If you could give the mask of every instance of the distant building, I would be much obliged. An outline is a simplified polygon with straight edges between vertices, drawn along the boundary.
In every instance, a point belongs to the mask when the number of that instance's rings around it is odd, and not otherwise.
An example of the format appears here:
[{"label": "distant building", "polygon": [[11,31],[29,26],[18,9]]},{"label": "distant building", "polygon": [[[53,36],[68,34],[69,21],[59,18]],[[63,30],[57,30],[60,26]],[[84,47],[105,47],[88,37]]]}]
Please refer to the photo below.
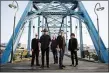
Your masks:
[{"label": "distant building", "polygon": [[21,47],[24,47],[25,50],[27,47],[27,45],[25,44],[21,44]]},{"label": "distant building", "polygon": [[2,43],[1,42],[0,47],[6,47],[7,43]]},{"label": "distant building", "polygon": [[[90,52],[96,52],[95,47],[92,45],[83,44],[83,50],[88,50]],[[80,48],[80,44],[79,43],[78,48]]]}]

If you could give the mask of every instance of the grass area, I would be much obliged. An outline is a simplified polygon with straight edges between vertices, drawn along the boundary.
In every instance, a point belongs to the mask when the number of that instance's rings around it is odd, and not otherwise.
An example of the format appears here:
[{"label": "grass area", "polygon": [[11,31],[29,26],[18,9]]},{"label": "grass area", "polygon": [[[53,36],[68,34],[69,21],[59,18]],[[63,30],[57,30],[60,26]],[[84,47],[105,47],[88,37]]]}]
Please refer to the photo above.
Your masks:
[{"label": "grass area", "polygon": [[16,50],[16,52],[14,54],[13,59],[13,63],[17,63],[18,62],[31,60],[31,56],[30,58],[27,50]]},{"label": "grass area", "polygon": [[31,60],[31,56],[30,58],[26,58],[18,59],[14,60],[13,63],[16,63],[24,61],[30,61]]}]

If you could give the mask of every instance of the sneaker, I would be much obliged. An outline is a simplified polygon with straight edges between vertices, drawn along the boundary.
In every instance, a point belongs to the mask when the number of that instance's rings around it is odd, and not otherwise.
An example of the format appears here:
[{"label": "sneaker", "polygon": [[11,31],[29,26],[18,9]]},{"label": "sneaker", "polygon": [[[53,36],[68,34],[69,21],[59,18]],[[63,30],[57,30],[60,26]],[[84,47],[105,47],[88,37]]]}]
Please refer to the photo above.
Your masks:
[{"label": "sneaker", "polygon": [[63,67],[59,67],[59,69],[63,69]]},{"label": "sneaker", "polygon": [[74,67],[75,67],[79,64],[75,64]]},{"label": "sneaker", "polygon": [[44,69],[44,66],[39,67],[43,69]]},{"label": "sneaker", "polygon": [[33,65],[30,66],[33,67]]},{"label": "sneaker", "polygon": [[72,63],[70,66],[74,66]]},{"label": "sneaker", "polygon": [[79,63],[75,64],[78,65],[78,64]]},{"label": "sneaker", "polygon": [[47,66],[47,68],[50,68],[50,66]]},{"label": "sneaker", "polygon": [[65,67],[63,64],[62,67]]},{"label": "sneaker", "polygon": [[40,64],[35,65],[38,66],[40,66]]}]

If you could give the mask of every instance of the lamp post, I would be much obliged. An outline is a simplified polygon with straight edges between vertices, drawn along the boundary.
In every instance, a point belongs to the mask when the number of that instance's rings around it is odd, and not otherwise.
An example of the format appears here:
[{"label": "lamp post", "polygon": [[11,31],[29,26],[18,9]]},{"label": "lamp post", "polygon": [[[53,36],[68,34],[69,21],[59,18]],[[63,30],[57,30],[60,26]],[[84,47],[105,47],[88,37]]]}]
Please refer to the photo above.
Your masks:
[{"label": "lamp post", "polygon": [[[17,1],[13,1],[12,4],[7,5],[11,8],[12,8],[16,9],[17,7],[17,9],[14,16],[14,23],[13,28],[13,32],[12,37],[13,35],[12,40],[12,47],[11,56],[11,60],[10,61],[12,64],[13,60],[13,51],[14,39],[14,32],[16,19],[16,14],[19,8]],[[15,4],[14,6],[14,2],[18,5],[16,6]]]},{"label": "lamp post", "polygon": [[[96,11],[101,11],[105,8],[103,7],[101,7],[100,3],[96,3],[94,10],[95,13],[97,17],[97,22],[98,34],[98,45],[99,51],[98,55],[99,57],[99,61],[101,59],[100,48],[100,38],[99,25],[99,20],[98,15]],[[99,5],[98,9],[97,6],[97,5]]]}]

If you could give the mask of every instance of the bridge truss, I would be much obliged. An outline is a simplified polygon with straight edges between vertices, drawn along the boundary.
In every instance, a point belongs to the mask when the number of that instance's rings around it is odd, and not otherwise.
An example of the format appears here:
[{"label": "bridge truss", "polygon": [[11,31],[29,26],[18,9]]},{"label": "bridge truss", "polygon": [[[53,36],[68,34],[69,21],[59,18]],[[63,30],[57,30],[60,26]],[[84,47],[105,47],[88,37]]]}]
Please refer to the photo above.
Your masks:
[{"label": "bridge truss", "polygon": [[[73,0],[53,0],[55,1],[49,0],[39,0],[35,1],[29,1],[29,2],[26,7],[15,29],[14,37],[12,35],[11,37],[2,56],[1,57],[1,63],[4,64],[8,62],[11,54],[12,48],[12,39],[14,38],[14,46],[13,51],[15,52],[23,31],[26,24],[27,23],[29,23],[28,36],[28,44],[27,48],[29,52],[31,49],[30,45],[31,43],[31,28],[33,25],[33,19],[38,18],[38,24],[34,24],[38,26],[37,30],[40,38],[41,32],[40,31],[45,28],[47,28],[49,31],[49,33],[51,36],[55,34],[55,35],[59,35],[58,34],[60,30],[64,30],[66,37],[66,41],[68,41],[67,37],[68,35],[68,31],[69,29],[71,34],[72,32],[72,18],[75,18],[79,20],[80,38],[80,47],[81,55],[83,50],[83,46],[82,29],[82,23],[84,23],[85,24],[87,29],[89,33],[96,50],[98,56],[99,52],[98,41],[98,33],[87,11],[81,1]],[[101,56],[98,58],[103,62],[108,63],[108,51],[105,46],[101,38],[100,39],[100,52]],[[70,19],[69,24],[67,23],[67,19]],[[42,18],[44,20],[41,20],[41,16]],[[42,22],[43,24],[40,23]],[[82,55],[81,56],[82,58]]]}]

